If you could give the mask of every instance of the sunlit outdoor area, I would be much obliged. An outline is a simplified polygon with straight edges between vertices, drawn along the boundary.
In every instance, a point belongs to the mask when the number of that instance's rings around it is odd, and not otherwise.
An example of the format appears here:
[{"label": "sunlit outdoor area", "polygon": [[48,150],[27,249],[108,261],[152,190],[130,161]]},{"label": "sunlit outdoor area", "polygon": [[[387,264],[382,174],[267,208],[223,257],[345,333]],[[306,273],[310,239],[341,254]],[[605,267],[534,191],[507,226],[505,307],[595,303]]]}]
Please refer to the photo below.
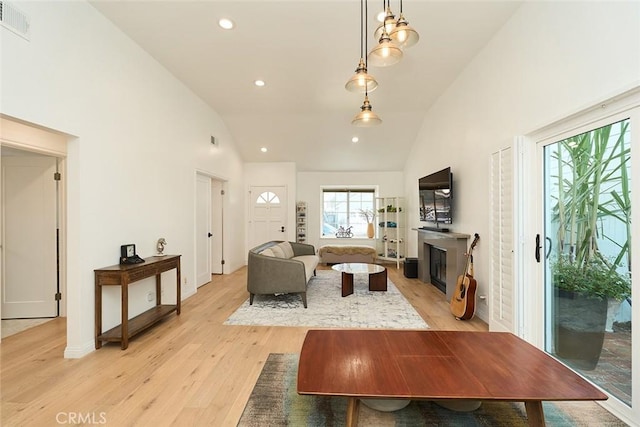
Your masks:
[{"label": "sunlit outdoor area", "polygon": [[546,330],[546,350],[553,355],[625,403],[631,405],[631,248],[631,199],[630,188],[631,148],[629,120],[623,120],[547,145],[544,152],[545,184]]}]

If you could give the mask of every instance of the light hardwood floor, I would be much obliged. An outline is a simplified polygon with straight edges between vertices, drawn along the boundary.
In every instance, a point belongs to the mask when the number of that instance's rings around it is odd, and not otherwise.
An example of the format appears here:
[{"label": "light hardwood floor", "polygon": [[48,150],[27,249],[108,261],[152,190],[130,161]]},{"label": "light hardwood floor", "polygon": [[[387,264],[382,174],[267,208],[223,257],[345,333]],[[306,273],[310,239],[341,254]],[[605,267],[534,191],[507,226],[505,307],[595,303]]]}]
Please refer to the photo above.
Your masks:
[{"label": "light hardwood floor", "polygon": [[[299,353],[307,328],[228,326],[222,324],[248,297],[246,290],[246,267],[230,275],[214,277],[212,282],[198,289],[197,294],[184,301],[180,317],[173,315],[155,327],[132,339],[127,350],[122,351],[118,344],[108,344],[81,359],[71,360],[62,358],[66,342],[65,319],[60,318],[7,338],[1,341],[1,425],[6,426],[48,426],[83,421],[85,425],[97,424],[115,426],[236,426],[264,363],[270,353]],[[401,270],[389,265],[389,277],[432,329],[445,330],[487,330],[487,325],[478,318],[467,321],[458,321],[451,315],[443,294],[418,280],[405,278]]]}]

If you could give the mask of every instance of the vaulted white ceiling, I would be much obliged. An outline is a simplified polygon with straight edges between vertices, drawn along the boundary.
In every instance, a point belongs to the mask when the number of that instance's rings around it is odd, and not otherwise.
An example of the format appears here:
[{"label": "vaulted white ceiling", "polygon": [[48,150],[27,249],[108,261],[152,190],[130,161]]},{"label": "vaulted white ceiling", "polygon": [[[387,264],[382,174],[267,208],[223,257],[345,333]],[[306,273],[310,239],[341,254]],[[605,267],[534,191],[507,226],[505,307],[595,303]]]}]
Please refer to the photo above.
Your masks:
[{"label": "vaulted white ceiling", "polygon": [[[383,120],[382,125],[372,128],[358,128],[351,125],[351,120],[360,110],[364,96],[345,91],[344,85],[354,72],[360,57],[360,0],[148,1],[91,1],[96,8],[216,111],[221,116],[246,162],[296,162],[299,171],[339,171],[402,170],[428,109],[473,58],[519,7],[520,1],[434,1],[408,0],[403,2],[404,15],[420,35],[419,43],[406,51],[400,64],[385,68],[369,67],[380,87],[369,95],[374,110]],[[374,16],[383,9],[383,1],[369,1],[369,50],[376,43],[372,35],[378,23]],[[235,22],[235,28],[229,32],[221,29],[216,22],[225,16]],[[400,0],[391,0],[391,9],[398,15]],[[261,88],[253,85],[256,79],[263,79],[267,84]],[[354,136],[360,137],[358,143],[351,142]],[[261,146],[269,150],[265,153],[260,151]]]}]

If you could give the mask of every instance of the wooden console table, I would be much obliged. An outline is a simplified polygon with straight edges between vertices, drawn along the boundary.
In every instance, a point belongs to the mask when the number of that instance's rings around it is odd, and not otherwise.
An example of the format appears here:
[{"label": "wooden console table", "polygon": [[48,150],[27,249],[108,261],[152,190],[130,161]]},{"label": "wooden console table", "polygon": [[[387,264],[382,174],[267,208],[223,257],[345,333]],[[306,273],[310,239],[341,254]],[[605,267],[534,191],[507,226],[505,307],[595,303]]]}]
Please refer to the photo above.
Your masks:
[{"label": "wooden console table", "polygon": [[[181,308],[181,292],[180,255],[166,255],[168,256],[146,258],[144,263],[128,265],[116,265],[94,270],[95,278],[95,349],[101,348],[103,341],[110,342],[120,342],[123,350],[128,347],[129,338],[146,329],[159,321],[165,316],[175,311],[179,316]],[[128,287],[133,283],[152,276],[156,277],[156,306],[131,319],[128,318]],[[119,286],[121,290],[121,324],[103,333],[102,328],[102,286]],[[161,303],[161,273],[176,269],[177,278],[176,283],[176,304],[169,305]]]}]

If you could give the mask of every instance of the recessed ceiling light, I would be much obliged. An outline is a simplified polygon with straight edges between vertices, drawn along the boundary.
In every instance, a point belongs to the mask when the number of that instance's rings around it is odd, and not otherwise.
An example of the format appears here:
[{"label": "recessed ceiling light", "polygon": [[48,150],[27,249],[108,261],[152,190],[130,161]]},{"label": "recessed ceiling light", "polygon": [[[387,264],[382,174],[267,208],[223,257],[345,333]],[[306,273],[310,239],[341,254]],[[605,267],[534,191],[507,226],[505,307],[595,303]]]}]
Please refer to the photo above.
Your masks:
[{"label": "recessed ceiling light", "polygon": [[265,86],[265,82],[262,80],[255,80],[254,84],[259,87],[261,87]]},{"label": "recessed ceiling light", "polygon": [[356,136],[354,136],[351,141],[354,143],[357,143],[359,140],[360,139]]},{"label": "recessed ceiling light", "polygon": [[234,22],[229,19],[225,18],[223,18],[218,21],[218,25],[222,28],[226,30],[229,30],[234,28]]},{"label": "recessed ceiling light", "polygon": [[261,150],[261,152],[265,153],[267,152],[267,148],[266,147],[262,147],[260,150]]}]

